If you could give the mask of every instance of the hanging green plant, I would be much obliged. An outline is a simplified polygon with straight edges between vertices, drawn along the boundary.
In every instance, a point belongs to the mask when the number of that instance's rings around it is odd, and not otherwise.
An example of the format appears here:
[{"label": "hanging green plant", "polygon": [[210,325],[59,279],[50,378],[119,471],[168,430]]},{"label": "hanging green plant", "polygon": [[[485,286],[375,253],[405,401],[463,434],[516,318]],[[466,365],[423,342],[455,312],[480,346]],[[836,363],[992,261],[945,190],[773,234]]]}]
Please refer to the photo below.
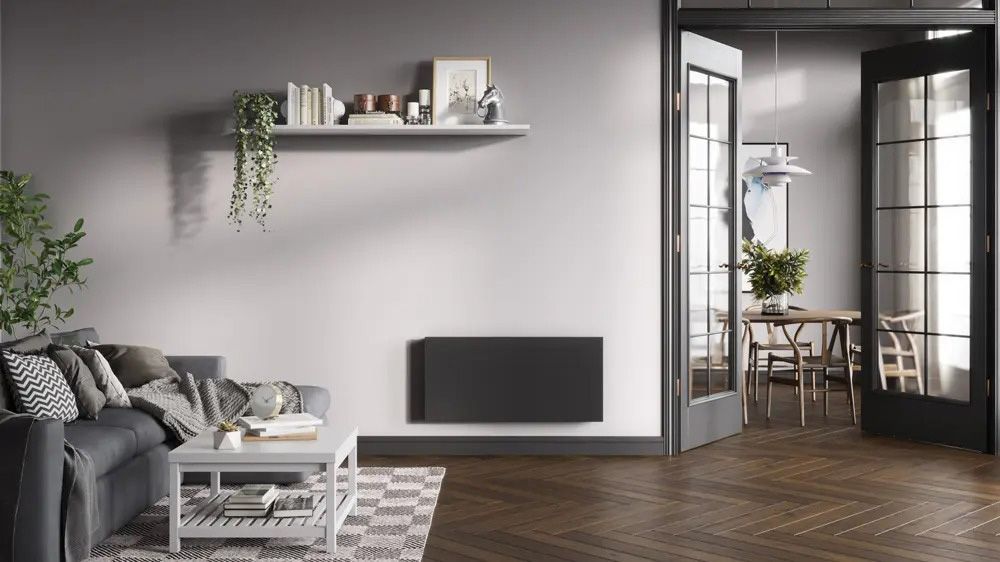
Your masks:
[{"label": "hanging green plant", "polygon": [[274,183],[274,173],[277,157],[274,151],[275,143],[273,132],[278,113],[276,101],[267,93],[241,93],[236,90],[234,94],[235,150],[234,181],[228,217],[230,223],[235,225],[238,232],[243,224],[244,216],[248,216],[266,230],[266,219],[271,206]]}]

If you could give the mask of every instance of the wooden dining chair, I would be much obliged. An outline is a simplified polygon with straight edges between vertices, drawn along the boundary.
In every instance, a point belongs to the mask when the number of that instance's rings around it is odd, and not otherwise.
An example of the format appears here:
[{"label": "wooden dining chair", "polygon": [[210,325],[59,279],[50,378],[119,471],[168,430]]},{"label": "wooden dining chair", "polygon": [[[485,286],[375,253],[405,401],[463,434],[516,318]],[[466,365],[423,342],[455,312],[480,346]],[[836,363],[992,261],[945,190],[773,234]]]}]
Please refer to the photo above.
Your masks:
[{"label": "wooden dining chair", "polygon": [[[774,384],[797,387],[801,427],[805,427],[805,393],[810,393],[814,396],[820,393],[824,394],[824,416],[829,414],[829,392],[847,391],[853,425],[857,423],[853,384],[854,370],[851,360],[851,349],[849,327],[851,323],[850,318],[831,316],[818,316],[807,321],[797,320],[777,320],[772,324],[780,329],[791,348],[793,355],[789,357],[774,353],[768,353],[766,384],[766,418],[771,419],[773,388]],[[806,354],[801,346],[797,344],[804,326],[811,323],[820,324],[833,324],[834,330],[828,346],[822,346],[820,355],[815,355],[811,352]],[[805,371],[821,371],[823,375],[823,388],[805,388]],[[841,347],[841,357],[837,357],[834,352],[838,339]],[[844,388],[830,388],[830,382],[841,382]],[[830,371],[835,369],[843,370],[842,377]],[[775,363],[783,364],[787,367],[775,369]],[[797,326],[793,331],[788,328]]]},{"label": "wooden dining chair", "polygon": [[[888,390],[888,381],[893,378],[897,381],[899,391],[906,393],[907,380],[914,379],[919,394],[924,395],[924,384],[921,363],[922,351],[912,331],[914,322],[924,316],[923,311],[906,311],[896,313],[879,315],[879,324],[884,331],[880,333],[880,348],[878,356],[879,362],[878,366],[879,382],[882,390]],[[884,340],[889,345],[883,345]]]},{"label": "wooden dining chair", "polygon": [[[792,347],[789,343],[780,341],[774,329],[773,323],[766,323],[765,326],[767,341],[757,341],[754,337],[752,325],[749,329],[751,342],[748,357],[747,386],[752,385],[754,403],[758,402],[760,378],[759,373],[761,365],[766,367],[767,353],[778,352],[788,354],[792,352]],[[806,340],[798,340],[799,348],[808,349],[810,355],[814,354],[814,342]],[[749,311],[761,309],[759,304],[745,308]],[[812,388],[816,387],[815,372],[812,372]],[[792,310],[806,310],[795,306],[788,306]],[[761,352],[764,352],[764,357],[761,357]],[[815,394],[812,398],[815,402]]]}]

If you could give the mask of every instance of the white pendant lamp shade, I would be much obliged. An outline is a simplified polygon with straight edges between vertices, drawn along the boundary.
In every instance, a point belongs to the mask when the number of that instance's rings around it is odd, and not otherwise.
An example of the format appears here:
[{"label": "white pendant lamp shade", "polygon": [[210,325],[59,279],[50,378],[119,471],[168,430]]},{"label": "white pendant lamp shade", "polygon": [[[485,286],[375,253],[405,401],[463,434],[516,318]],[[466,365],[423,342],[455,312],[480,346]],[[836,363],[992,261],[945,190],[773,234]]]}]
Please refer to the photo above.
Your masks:
[{"label": "white pendant lamp shade", "polygon": [[771,148],[771,156],[760,158],[760,166],[744,172],[749,175],[762,178],[762,183],[768,187],[785,186],[790,183],[793,176],[808,176],[812,173],[804,168],[788,163],[797,158],[785,156],[783,146],[776,145]]},{"label": "white pendant lamp shade", "polygon": [[797,158],[787,156],[783,147],[778,144],[778,32],[774,31],[774,130],[775,140],[769,157],[759,158],[760,165],[744,173],[754,177],[761,177],[763,184],[768,187],[788,186],[794,176],[809,176],[811,172],[801,167],[789,163]]}]

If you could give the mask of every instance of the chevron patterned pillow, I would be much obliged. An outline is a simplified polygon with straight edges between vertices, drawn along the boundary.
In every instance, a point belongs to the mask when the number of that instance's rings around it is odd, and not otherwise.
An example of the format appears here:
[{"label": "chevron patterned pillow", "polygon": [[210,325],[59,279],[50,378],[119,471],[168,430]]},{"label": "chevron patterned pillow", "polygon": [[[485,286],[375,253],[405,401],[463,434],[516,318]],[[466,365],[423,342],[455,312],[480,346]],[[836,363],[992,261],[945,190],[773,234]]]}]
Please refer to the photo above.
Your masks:
[{"label": "chevron patterned pillow", "polygon": [[75,397],[61,372],[53,360],[45,355],[23,355],[3,350],[2,358],[9,382],[20,411],[37,417],[59,419],[65,422],[74,421],[79,415]]}]

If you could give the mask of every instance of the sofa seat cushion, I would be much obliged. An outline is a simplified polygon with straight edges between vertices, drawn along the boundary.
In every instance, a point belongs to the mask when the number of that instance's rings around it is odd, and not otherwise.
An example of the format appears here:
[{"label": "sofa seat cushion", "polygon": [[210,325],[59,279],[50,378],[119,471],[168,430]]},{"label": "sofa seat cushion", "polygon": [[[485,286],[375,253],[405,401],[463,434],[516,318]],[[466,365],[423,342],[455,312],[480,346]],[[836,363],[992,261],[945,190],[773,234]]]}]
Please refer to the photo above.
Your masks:
[{"label": "sofa seat cushion", "polygon": [[97,420],[79,420],[67,426],[67,432],[72,426],[106,428],[115,428],[130,431],[133,435],[134,449],[132,456],[138,456],[168,440],[166,429],[152,417],[141,410],[130,408],[117,408],[111,407],[102,410]]},{"label": "sofa seat cushion", "polygon": [[87,454],[94,462],[95,476],[100,477],[127,463],[135,456],[136,448],[136,442],[135,433],[128,429],[74,423],[65,425],[65,438],[71,445]]}]

